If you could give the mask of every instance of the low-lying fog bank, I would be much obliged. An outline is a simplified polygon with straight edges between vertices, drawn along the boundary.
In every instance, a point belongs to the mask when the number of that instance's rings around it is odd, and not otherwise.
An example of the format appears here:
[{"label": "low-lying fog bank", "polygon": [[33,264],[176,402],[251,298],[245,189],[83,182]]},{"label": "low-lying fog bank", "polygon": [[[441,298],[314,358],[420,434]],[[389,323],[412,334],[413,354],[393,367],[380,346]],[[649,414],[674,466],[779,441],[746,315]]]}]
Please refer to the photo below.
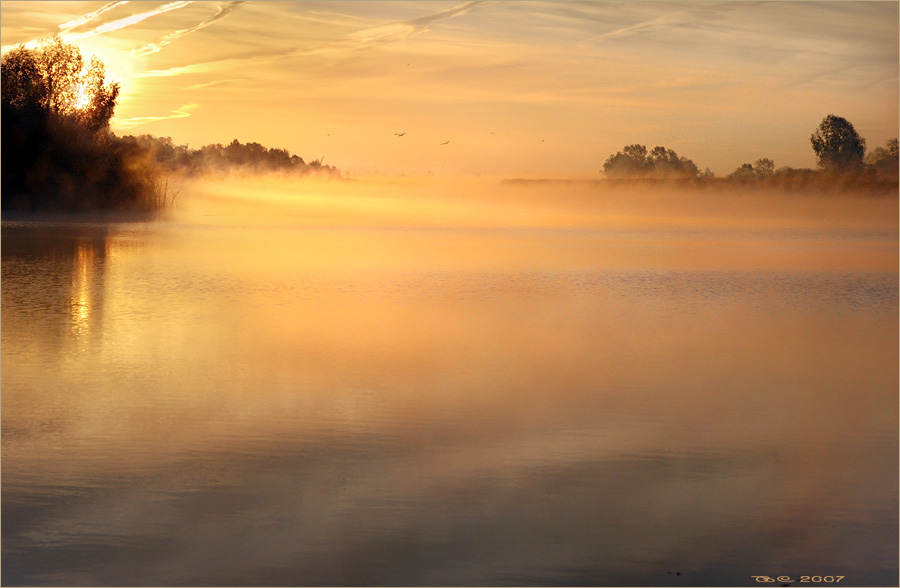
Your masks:
[{"label": "low-lying fog bank", "polygon": [[714,181],[685,183],[661,182],[503,180],[499,178],[447,178],[299,179],[275,175],[260,175],[172,182],[179,195],[167,216],[173,221],[206,224],[270,224],[312,227],[493,228],[687,227],[748,227],[847,228],[896,230],[898,223],[897,186],[819,184],[800,189],[795,186],[737,185]]}]

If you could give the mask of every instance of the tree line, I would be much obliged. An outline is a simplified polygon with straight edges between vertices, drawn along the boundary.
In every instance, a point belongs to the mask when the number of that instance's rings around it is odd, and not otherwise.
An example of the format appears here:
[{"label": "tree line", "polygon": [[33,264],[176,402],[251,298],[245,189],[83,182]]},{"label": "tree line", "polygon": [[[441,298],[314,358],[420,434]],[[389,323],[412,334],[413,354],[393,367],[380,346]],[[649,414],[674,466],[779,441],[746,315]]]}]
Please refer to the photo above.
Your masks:
[{"label": "tree line", "polygon": [[[3,210],[78,210],[121,209],[156,210],[169,205],[174,197],[167,192],[167,178],[170,173],[193,175],[234,171],[340,175],[340,171],[319,159],[308,162],[284,149],[267,148],[255,142],[206,145],[198,149],[173,144],[172,138],[147,135],[118,137],[109,130],[121,87],[106,80],[104,64],[94,56],[86,63],[77,46],[64,43],[58,36],[43,41],[33,49],[20,46],[4,54],[0,63],[2,82],[2,144],[0,202]],[[866,154],[866,143],[847,119],[828,114],[809,139],[817,158],[818,170],[779,168],[767,157],[740,166],[725,179],[742,182],[772,179],[805,180],[810,178],[840,175],[869,180],[898,181],[898,142],[896,138]],[[602,172],[609,178],[709,179],[715,176],[708,168],[702,170],[691,160],[659,145],[649,151],[645,145],[633,144],[612,155],[604,162]]]},{"label": "tree line", "polygon": [[301,175],[315,173],[340,176],[340,171],[335,167],[323,164],[323,158],[306,162],[300,157],[280,148],[268,148],[256,142],[242,143],[236,139],[224,146],[220,143],[206,145],[197,149],[193,149],[186,145],[176,145],[170,137],[158,137],[146,134],[138,136],[124,136],[124,140],[150,152],[158,165],[168,172],[178,172],[191,176],[238,171],[252,173],[282,172]]},{"label": "tree line", "polygon": [[170,138],[157,138],[149,135],[120,137],[111,132],[109,125],[114,114],[120,90],[118,83],[107,82],[104,64],[94,56],[86,63],[77,46],[65,43],[58,37],[42,40],[34,49],[20,46],[3,55],[0,61],[0,108],[3,157],[0,161],[0,206],[4,210],[49,210],[72,211],[103,210],[158,210],[172,203],[174,196],[167,191],[167,176],[173,172],[191,175],[229,171],[276,171],[297,174],[319,173],[338,176],[340,172],[320,159],[308,163],[283,149],[268,149],[257,143],[243,144],[236,140],[228,145],[208,145],[195,150],[182,145],[174,145]]},{"label": "tree line", "polygon": [[[829,113],[810,137],[811,145],[816,155],[818,170],[784,167],[776,169],[773,159],[762,158],[753,163],[744,163],[727,176],[728,180],[743,182],[759,180],[783,180],[810,179],[816,177],[832,178],[837,175],[848,176],[864,180],[896,182],[898,178],[898,138],[892,138],[882,147],[878,147],[866,154],[866,142],[847,119]],[[693,161],[661,146],[648,151],[645,145],[633,144],[612,155],[605,161],[602,171],[609,178],[701,179],[715,177],[708,167],[702,173]]]}]

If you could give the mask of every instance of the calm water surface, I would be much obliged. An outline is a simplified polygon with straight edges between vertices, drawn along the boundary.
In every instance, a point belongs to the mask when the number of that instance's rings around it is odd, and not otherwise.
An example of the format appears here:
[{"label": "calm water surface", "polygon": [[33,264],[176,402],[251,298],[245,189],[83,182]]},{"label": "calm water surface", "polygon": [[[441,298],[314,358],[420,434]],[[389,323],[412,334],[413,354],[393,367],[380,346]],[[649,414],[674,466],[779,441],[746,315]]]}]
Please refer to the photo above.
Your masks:
[{"label": "calm water surface", "polygon": [[4,585],[758,585],[752,576],[843,576],[842,585],[897,585],[898,539],[898,309],[897,230],[823,229],[602,228],[464,229],[332,228],[204,223],[2,222],[2,580]]}]

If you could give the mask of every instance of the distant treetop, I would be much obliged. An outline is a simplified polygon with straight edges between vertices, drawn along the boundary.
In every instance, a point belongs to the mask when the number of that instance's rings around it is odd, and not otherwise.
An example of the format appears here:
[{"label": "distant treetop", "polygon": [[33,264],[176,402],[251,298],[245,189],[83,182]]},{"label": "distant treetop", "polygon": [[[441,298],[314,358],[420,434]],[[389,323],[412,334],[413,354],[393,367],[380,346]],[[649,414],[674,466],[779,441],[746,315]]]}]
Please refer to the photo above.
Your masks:
[{"label": "distant treetop", "polygon": [[684,157],[680,157],[673,150],[660,146],[654,147],[649,153],[645,145],[633,144],[624,147],[622,151],[610,156],[603,165],[603,173],[609,177],[618,178],[697,178],[700,174],[699,170],[694,162]]},{"label": "distant treetop", "polygon": [[324,165],[321,159],[307,163],[300,157],[280,148],[268,148],[256,142],[242,143],[236,139],[226,145],[217,143],[203,146],[198,149],[192,149],[185,145],[176,145],[170,137],[157,137],[149,135],[127,136],[123,140],[134,142],[150,152],[157,163],[165,169],[189,174],[222,173],[233,171],[257,173],[262,172],[281,172],[299,174],[317,173],[336,176],[341,174],[334,166]]},{"label": "distant treetop", "polygon": [[815,132],[811,135],[810,140],[817,157],[817,163],[819,168],[827,171],[836,172],[854,171],[862,168],[865,151],[865,139],[858,134],[852,124],[844,118],[830,114],[824,118]]}]

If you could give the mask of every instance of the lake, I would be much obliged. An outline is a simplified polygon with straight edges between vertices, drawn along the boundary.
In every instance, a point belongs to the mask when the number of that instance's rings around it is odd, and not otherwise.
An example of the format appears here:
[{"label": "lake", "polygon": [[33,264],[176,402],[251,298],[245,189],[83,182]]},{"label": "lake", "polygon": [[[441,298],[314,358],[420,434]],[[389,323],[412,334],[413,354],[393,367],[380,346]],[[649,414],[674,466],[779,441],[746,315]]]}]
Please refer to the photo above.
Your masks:
[{"label": "lake", "polygon": [[794,583],[890,586],[898,584],[898,242],[896,201],[850,199],[846,213],[832,214],[837,205],[738,218],[738,196],[714,216],[645,214],[621,208],[604,222],[602,206],[578,218],[575,195],[560,193],[560,202],[508,190],[485,205],[473,192],[431,205],[417,184],[399,196],[310,196],[302,205],[274,196],[258,207],[255,200],[182,196],[176,213],[152,222],[3,219],[2,230],[2,578],[3,585],[129,586],[442,585],[750,586],[767,576]]}]

